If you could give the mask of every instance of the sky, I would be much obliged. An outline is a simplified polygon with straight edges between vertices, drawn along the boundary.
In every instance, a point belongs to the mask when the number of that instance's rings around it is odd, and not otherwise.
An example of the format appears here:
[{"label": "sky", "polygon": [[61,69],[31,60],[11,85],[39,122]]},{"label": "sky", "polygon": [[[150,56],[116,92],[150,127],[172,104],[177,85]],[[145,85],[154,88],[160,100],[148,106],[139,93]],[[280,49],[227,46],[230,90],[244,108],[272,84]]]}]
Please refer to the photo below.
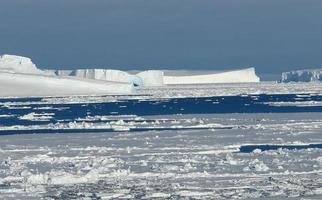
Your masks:
[{"label": "sky", "polygon": [[274,74],[295,69],[308,68],[322,68],[322,0],[316,0],[0,0],[0,54],[12,54],[30,57],[39,68],[60,69],[91,68],[100,67],[124,70],[163,69],[212,70],[223,70],[241,68],[250,66],[255,67],[258,73]]}]

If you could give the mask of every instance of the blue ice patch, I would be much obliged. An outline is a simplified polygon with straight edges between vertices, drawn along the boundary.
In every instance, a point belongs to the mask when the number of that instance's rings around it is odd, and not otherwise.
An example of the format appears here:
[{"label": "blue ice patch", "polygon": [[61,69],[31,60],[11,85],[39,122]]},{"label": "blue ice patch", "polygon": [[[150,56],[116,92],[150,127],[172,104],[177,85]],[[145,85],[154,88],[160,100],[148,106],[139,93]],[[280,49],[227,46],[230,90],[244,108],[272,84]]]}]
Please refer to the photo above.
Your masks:
[{"label": "blue ice patch", "polygon": [[143,86],[144,84],[143,85],[143,81],[140,77],[134,76],[131,77],[131,84],[132,82],[133,86],[138,87],[139,86]]}]

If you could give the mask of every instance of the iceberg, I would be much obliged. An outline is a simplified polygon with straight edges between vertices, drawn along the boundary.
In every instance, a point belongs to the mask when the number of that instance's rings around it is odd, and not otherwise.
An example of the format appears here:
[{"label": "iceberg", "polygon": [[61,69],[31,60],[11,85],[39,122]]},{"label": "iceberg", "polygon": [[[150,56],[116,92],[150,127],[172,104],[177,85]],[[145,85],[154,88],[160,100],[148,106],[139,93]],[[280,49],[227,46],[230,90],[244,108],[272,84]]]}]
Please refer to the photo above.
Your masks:
[{"label": "iceberg", "polygon": [[173,84],[199,84],[220,83],[236,83],[255,82],[259,82],[260,78],[256,75],[255,70],[255,68],[251,67],[253,68],[248,68],[239,70],[235,70],[223,72],[212,73],[208,74],[194,75],[182,75],[184,76],[176,75],[168,75],[164,76],[164,84],[170,85]]},{"label": "iceberg", "polygon": [[200,84],[223,83],[232,83],[255,82],[259,82],[260,78],[256,74],[254,68],[247,68],[245,69],[237,70],[221,72],[211,72],[211,73],[194,75],[192,71],[185,71],[185,75],[178,75],[182,71],[178,70],[149,70],[140,72],[135,74],[131,74],[128,72],[118,70],[104,69],[88,69],[66,70],[50,70],[50,72],[55,74],[59,76],[73,76],[81,78],[123,82],[126,83],[130,83],[135,86],[148,86],[146,87],[157,86],[169,85],[178,84]]},{"label": "iceberg", "polygon": [[287,72],[283,72],[282,75],[280,82],[286,83],[291,82],[311,82],[322,81],[322,69],[308,69],[306,70],[298,70]]}]

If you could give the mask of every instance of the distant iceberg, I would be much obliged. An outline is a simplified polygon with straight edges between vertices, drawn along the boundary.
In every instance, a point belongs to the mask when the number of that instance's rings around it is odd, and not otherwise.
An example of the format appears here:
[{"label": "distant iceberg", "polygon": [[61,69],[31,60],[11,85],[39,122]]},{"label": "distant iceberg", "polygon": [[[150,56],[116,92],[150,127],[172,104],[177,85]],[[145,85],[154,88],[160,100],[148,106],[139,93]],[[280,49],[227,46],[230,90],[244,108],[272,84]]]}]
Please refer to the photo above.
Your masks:
[{"label": "distant iceberg", "polygon": [[309,69],[305,70],[297,70],[288,72],[284,72],[282,73],[282,77],[280,82],[286,83],[289,82],[311,82],[322,81],[322,69]]}]

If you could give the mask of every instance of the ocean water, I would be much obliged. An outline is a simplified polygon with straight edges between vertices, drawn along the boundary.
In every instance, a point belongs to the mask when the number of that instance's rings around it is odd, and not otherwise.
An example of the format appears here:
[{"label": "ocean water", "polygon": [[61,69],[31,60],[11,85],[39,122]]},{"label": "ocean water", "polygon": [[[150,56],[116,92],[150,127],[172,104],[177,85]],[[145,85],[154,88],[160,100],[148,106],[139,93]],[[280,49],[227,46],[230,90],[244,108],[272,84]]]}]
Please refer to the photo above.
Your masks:
[{"label": "ocean water", "polygon": [[[74,122],[91,123],[91,127],[96,124],[108,123],[118,121],[117,116],[134,116],[139,117],[159,115],[175,115],[198,114],[213,114],[236,113],[290,113],[313,112],[322,112],[322,96],[315,94],[261,94],[257,95],[218,96],[198,97],[174,98],[147,98],[141,99],[140,96],[132,96],[130,100],[120,96],[112,96],[108,99],[102,102],[89,102],[85,103],[69,102],[58,103],[48,98],[10,98],[0,99],[0,125],[4,127],[19,126],[25,126],[18,129],[0,129],[0,134],[36,133],[45,132],[51,133],[74,132],[71,128],[58,128],[63,124]],[[83,127],[81,132],[92,131],[114,131],[110,128],[106,127],[96,128],[97,129]],[[130,123],[132,119],[124,119],[123,122]],[[76,126],[76,133],[81,128]],[[28,129],[32,126],[39,128]],[[59,126],[55,127],[58,122]],[[137,122],[140,120],[133,120]]]}]

